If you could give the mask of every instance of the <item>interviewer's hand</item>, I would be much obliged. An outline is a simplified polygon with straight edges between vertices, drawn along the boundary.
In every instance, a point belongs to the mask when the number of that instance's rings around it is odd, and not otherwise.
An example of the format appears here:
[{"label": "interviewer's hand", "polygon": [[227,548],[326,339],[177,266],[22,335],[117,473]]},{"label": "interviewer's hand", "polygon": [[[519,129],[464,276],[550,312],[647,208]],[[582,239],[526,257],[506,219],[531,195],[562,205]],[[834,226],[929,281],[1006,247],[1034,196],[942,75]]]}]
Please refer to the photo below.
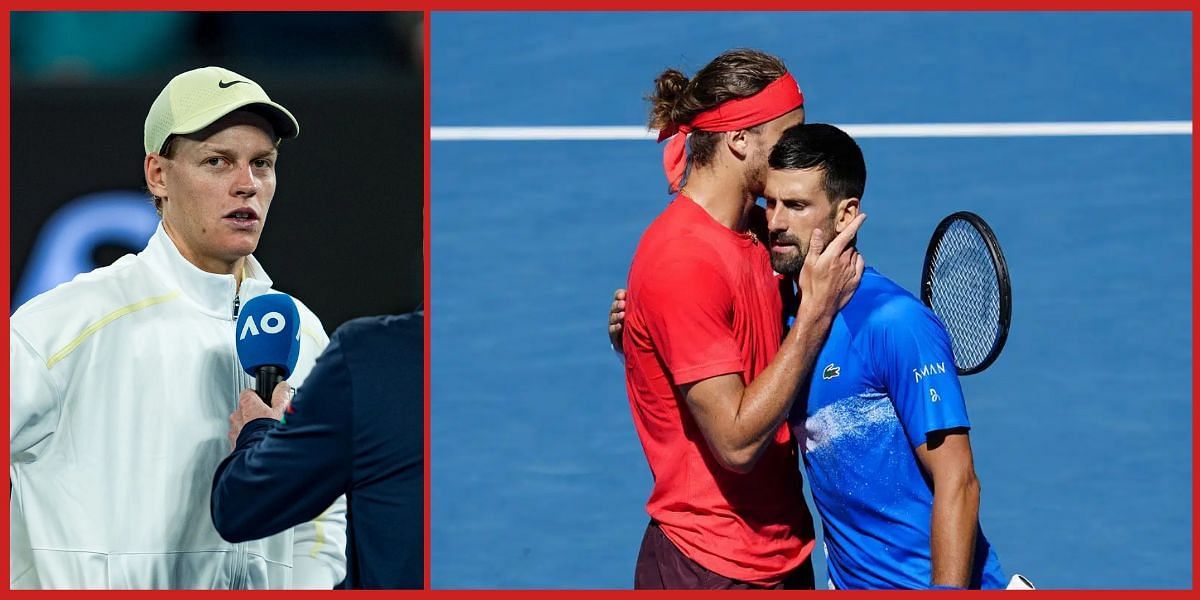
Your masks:
[{"label": "interviewer's hand", "polygon": [[228,434],[231,450],[235,447],[237,439],[246,423],[259,418],[271,418],[277,420],[281,418],[295,392],[287,382],[280,382],[272,393],[272,407],[266,406],[256,392],[251,389],[243,389],[239,397],[238,405],[230,416],[230,428]]}]

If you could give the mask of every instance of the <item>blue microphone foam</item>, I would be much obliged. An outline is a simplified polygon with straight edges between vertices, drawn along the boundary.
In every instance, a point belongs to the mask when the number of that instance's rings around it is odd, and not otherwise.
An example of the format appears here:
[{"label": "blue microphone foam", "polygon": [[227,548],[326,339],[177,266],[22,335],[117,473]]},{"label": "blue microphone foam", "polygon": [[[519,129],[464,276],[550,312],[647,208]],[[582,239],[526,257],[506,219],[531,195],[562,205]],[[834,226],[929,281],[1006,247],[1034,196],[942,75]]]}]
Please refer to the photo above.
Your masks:
[{"label": "blue microphone foam", "polygon": [[289,377],[298,359],[301,329],[298,311],[292,297],[281,293],[271,293],[252,298],[241,308],[236,327],[236,348],[240,363],[248,374],[255,375],[258,367],[273,366],[281,369],[283,378]]}]

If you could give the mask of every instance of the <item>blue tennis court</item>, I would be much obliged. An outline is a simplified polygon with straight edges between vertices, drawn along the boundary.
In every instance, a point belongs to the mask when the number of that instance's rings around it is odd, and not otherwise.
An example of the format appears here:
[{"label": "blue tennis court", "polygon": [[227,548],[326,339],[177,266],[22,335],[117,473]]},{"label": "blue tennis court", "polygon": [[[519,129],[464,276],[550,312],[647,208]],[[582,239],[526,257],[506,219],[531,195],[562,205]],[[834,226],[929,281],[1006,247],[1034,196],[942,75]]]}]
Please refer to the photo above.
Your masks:
[{"label": "blue tennis court", "polygon": [[[983,488],[980,520],[1006,571],[1023,573],[1043,588],[1187,588],[1192,586],[1192,135],[859,138],[870,172],[862,207],[871,216],[859,238],[869,265],[915,291],[927,239],[940,218],[959,209],[977,212],[989,221],[1003,245],[1013,284],[1013,324],[1004,353],[987,372],[964,379],[977,469]],[[621,366],[608,346],[605,325],[612,290],[623,284],[639,234],[667,202],[659,145],[643,140],[432,142],[431,261],[431,563],[434,588],[629,588],[652,480],[632,425]],[[778,14],[435,13],[432,18],[432,123],[437,127],[642,125],[654,76],[667,66],[690,74],[726,48],[752,46],[783,57],[804,89],[808,121],[839,124],[969,123],[1192,120],[1190,13],[800,13]]]}]

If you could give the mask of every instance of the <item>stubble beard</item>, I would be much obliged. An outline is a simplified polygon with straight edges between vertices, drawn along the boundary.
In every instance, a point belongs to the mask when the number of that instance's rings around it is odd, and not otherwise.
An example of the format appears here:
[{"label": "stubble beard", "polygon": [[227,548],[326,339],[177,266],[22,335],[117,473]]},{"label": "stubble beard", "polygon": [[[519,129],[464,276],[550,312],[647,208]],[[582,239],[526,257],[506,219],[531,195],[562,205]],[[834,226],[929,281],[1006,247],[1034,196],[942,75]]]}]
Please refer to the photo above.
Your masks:
[{"label": "stubble beard", "polygon": [[[769,248],[772,248],[777,241],[793,245],[796,249],[796,253],[789,253],[785,255],[781,255],[771,250],[770,257],[773,270],[778,273],[786,276],[797,277],[800,273],[809,251],[811,239],[807,240],[802,240],[786,232],[769,234]],[[836,234],[833,215],[821,228],[827,246]]]},{"label": "stubble beard", "polygon": [[[786,233],[772,233],[769,238],[771,250],[770,257],[772,267],[775,272],[787,276],[794,277],[799,275],[807,254],[807,243],[801,244],[797,238]],[[776,241],[795,245],[796,252],[782,255],[773,250]]]}]

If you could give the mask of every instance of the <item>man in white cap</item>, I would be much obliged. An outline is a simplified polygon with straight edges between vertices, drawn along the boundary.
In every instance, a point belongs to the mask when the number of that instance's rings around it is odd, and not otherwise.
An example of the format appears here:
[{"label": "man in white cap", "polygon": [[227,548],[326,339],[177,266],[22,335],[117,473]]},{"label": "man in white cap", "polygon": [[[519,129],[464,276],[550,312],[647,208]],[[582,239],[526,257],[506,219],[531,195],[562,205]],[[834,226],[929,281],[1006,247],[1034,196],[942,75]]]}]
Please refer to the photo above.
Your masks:
[{"label": "man in white cap", "polygon": [[[279,140],[298,135],[298,122],[249,78],[222,68],[208,67],[182,73],[168,83],[151,107],[145,123],[145,181],[163,221],[143,251],[78,277],[28,301],[10,321],[10,536],[10,584],[12,588],[331,588],[345,577],[345,498],[340,498],[317,519],[267,538],[231,545],[220,538],[209,516],[209,492],[214,470],[228,453],[227,420],[239,391],[254,383],[239,367],[233,336],[240,305],[273,289],[271,280],[253,256],[275,192]],[[300,357],[289,382],[298,387],[329,340],[318,318],[297,300],[302,329]]]}]

